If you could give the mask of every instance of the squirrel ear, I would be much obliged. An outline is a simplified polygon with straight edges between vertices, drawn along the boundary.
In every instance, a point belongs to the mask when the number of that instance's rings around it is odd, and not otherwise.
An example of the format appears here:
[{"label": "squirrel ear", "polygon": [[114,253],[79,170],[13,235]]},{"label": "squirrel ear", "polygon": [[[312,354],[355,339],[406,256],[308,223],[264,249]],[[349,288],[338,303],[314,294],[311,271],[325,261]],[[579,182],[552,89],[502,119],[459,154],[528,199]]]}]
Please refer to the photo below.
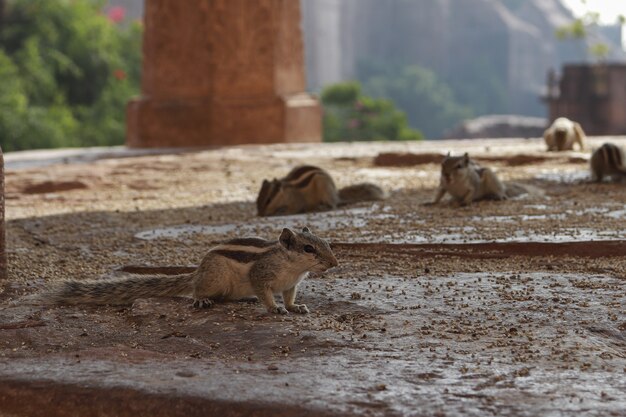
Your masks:
[{"label": "squirrel ear", "polygon": [[295,238],[295,234],[292,230],[288,228],[284,228],[279,238],[279,241],[285,248],[290,249],[293,245]]},{"label": "squirrel ear", "polygon": [[469,156],[467,152],[465,152],[463,156],[465,164],[466,163],[470,162],[469,161]]},{"label": "squirrel ear", "polygon": [[303,233],[311,233],[310,229],[309,228],[305,226],[302,230]]}]

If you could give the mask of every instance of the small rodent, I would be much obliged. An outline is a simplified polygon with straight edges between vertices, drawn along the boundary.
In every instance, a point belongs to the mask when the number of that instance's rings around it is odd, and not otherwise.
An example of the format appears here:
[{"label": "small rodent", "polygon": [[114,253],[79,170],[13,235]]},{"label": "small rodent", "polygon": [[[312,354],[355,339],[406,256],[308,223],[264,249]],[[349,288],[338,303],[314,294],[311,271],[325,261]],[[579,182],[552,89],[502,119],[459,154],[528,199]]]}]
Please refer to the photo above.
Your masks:
[{"label": "small rodent", "polygon": [[385,200],[385,194],[381,188],[373,184],[367,183],[356,184],[338,190],[330,174],[321,168],[310,165],[294,167],[285,177],[280,179],[264,180],[256,201],[258,216],[269,216],[295,214],[307,212],[335,209],[337,206],[365,201]]},{"label": "small rodent", "polygon": [[591,177],[592,181],[599,182],[605,177],[612,179],[626,178],[626,168],[624,165],[624,154],[621,148],[611,143],[604,143],[602,146],[594,151],[590,159],[590,163]]},{"label": "small rodent", "polygon": [[581,151],[585,149],[585,142],[586,136],[580,124],[564,117],[560,117],[555,120],[549,128],[545,130],[543,137],[548,151],[555,151],[574,150],[574,144],[578,144],[579,148]]},{"label": "small rodent", "polygon": [[446,193],[450,194],[456,203],[463,206],[471,204],[474,201],[490,199],[495,200],[503,200],[530,192],[525,186],[515,183],[503,184],[491,169],[482,167],[468,156],[468,152],[459,157],[451,157],[449,152],[441,164],[441,171],[440,184],[434,201],[424,205],[431,205],[438,204]]},{"label": "small rodent", "polygon": [[[285,314],[289,311],[304,314],[310,312],[304,304],[295,304],[297,285],[311,272],[322,272],[339,265],[328,243],[304,227],[300,233],[288,228],[283,229],[277,242],[256,238],[242,238],[230,240],[211,249],[204,257],[198,268],[194,272],[177,275],[131,276],[109,280],[65,281],[34,297],[37,301],[53,304],[131,304],[135,299],[156,297],[185,296],[193,298],[193,307],[206,308],[212,306],[215,300],[237,300],[257,296],[270,313]],[[273,296],[277,293],[283,293],[284,307],[277,305]]]}]

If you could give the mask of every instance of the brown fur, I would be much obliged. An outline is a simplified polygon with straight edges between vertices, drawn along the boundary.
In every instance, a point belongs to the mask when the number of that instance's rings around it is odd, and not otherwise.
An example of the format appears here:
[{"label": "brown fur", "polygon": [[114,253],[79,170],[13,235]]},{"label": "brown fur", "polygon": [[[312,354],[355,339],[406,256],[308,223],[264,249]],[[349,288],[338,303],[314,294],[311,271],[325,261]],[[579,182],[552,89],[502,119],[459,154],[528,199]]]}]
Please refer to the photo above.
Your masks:
[{"label": "brown fur", "polygon": [[465,153],[462,157],[452,157],[448,154],[442,162],[440,184],[435,199],[432,203],[426,203],[426,205],[431,205],[438,204],[447,192],[451,195],[455,203],[463,206],[468,205],[475,201],[491,199],[492,200],[505,200],[509,198],[524,194],[529,192],[529,188],[523,185],[516,183],[502,183],[491,169],[480,166]]},{"label": "brown fur", "polygon": [[[133,276],[101,281],[85,281],[67,280],[36,296],[37,301],[55,304],[129,304],[139,298],[178,296],[193,297],[195,307],[209,308],[217,299],[237,300],[257,296],[270,312],[284,314],[288,311],[308,313],[307,306],[295,304],[297,285],[310,272],[322,272],[337,265],[337,261],[327,242],[311,233],[308,227],[299,232],[284,228],[278,241],[268,241],[257,238],[247,238],[230,240],[211,249],[194,272],[173,276],[158,275],[152,276]],[[282,293],[286,307],[279,307],[274,300],[274,293]]]},{"label": "brown fur", "polygon": [[377,185],[366,183],[353,185],[338,190],[331,176],[321,168],[309,165],[295,167],[283,179],[264,180],[256,201],[258,216],[265,216],[282,215],[333,209],[340,205],[350,204],[355,202],[381,200],[385,198],[384,192]]},{"label": "brown fur", "polygon": [[600,182],[606,177],[613,179],[619,179],[626,178],[626,167],[624,164],[624,153],[619,147],[611,143],[604,143],[602,146],[594,151],[590,159],[590,165],[592,181]]}]

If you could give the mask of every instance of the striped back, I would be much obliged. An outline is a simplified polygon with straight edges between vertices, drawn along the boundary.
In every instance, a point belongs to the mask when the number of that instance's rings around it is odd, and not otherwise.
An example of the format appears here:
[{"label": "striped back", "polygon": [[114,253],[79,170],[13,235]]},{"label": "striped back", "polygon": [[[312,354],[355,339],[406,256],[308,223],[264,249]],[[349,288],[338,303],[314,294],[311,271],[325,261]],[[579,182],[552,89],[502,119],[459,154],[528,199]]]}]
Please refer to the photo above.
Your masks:
[{"label": "striped back", "polygon": [[617,168],[615,169],[621,170],[624,166],[623,167],[622,153],[620,149],[615,145],[611,143],[605,143],[601,146],[600,150],[603,154],[603,158],[606,162],[608,167]]},{"label": "striped back", "polygon": [[286,176],[279,180],[275,179],[271,181],[265,180],[257,198],[257,210],[259,215],[266,215],[275,213],[267,213],[269,207],[277,206],[277,199],[283,198],[282,192],[292,190],[302,190],[309,186],[314,179],[319,176],[326,176],[332,183],[332,178],[322,169],[318,167],[310,165],[304,165],[293,168]]}]

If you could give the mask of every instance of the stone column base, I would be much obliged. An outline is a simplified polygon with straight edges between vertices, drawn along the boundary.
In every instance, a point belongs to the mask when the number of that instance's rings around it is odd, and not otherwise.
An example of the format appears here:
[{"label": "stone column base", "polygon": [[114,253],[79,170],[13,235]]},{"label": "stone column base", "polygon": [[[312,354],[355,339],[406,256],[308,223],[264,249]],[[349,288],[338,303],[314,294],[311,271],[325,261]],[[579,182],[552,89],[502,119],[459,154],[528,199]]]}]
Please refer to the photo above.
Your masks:
[{"label": "stone column base", "polygon": [[129,102],[127,109],[127,133],[126,144],[130,147],[196,147],[218,145],[261,144],[287,142],[319,142],[321,137],[321,110],[318,101],[307,93],[282,97],[239,100],[232,99],[226,100],[207,99],[161,100],[141,98]]}]

